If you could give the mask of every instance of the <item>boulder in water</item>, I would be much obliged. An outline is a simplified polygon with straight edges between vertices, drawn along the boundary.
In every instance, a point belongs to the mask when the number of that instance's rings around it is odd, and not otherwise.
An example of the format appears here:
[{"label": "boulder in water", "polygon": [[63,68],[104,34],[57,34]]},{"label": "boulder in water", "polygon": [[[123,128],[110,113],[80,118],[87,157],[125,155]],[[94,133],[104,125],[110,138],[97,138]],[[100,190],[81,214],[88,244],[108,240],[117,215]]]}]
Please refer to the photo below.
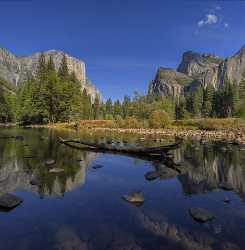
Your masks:
[{"label": "boulder in water", "polygon": [[133,192],[127,195],[123,195],[122,198],[128,202],[133,203],[136,205],[142,205],[144,202],[144,196],[142,192],[140,191],[136,192]]},{"label": "boulder in water", "polygon": [[45,164],[47,165],[51,165],[55,164],[55,160],[51,159],[47,160],[46,160]]},{"label": "boulder in water", "polygon": [[57,173],[64,172],[64,169],[58,168],[53,168],[48,171],[51,173]]},{"label": "boulder in water", "polygon": [[30,180],[30,184],[36,186],[40,186],[41,182],[39,178],[38,177],[34,177]]},{"label": "boulder in water", "polygon": [[205,209],[196,207],[192,208],[191,209],[190,207],[189,212],[193,219],[194,219],[199,222],[204,223],[211,220],[215,218],[215,216],[211,213]]},{"label": "boulder in water", "polygon": [[229,191],[233,190],[233,187],[228,183],[221,183],[219,184],[219,188],[220,188],[224,190]]},{"label": "boulder in water", "polygon": [[0,207],[6,209],[10,209],[14,208],[19,205],[19,204],[23,202],[23,200],[19,197],[15,195],[11,194],[5,194],[1,196],[0,197]]},{"label": "boulder in water", "polygon": [[92,167],[94,169],[98,169],[103,168],[103,165],[97,164]]},{"label": "boulder in water", "polygon": [[144,175],[146,180],[151,181],[157,179],[159,177],[159,173],[156,171],[150,171],[148,172]]}]

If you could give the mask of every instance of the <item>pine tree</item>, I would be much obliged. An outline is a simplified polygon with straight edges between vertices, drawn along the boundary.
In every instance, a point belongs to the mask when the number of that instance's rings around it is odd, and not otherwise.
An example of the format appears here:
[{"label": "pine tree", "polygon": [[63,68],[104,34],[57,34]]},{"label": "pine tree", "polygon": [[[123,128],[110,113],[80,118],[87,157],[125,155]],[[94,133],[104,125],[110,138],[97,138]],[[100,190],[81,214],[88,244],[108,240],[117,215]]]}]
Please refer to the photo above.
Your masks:
[{"label": "pine tree", "polygon": [[113,113],[113,105],[112,100],[110,97],[106,102],[105,107],[106,105],[106,114],[108,115],[112,115]]},{"label": "pine tree", "polygon": [[121,104],[119,100],[117,100],[114,104],[114,111],[113,113],[115,118],[117,116],[122,116],[122,109]]},{"label": "pine tree", "polygon": [[100,115],[100,100],[98,95],[96,95],[93,106],[93,112],[94,118],[95,120],[99,119]]},{"label": "pine tree", "polygon": [[206,89],[203,90],[203,97],[202,112],[202,116],[204,117],[208,117],[212,116],[212,104],[214,95],[214,91],[215,91],[213,87],[211,86],[207,86]]},{"label": "pine tree", "polygon": [[131,101],[129,96],[125,96],[122,104],[122,110],[123,118],[125,118],[130,115],[130,105]]},{"label": "pine tree", "polygon": [[59,76],[61,80],[67,80],[69,77],[69,73],[67,64],[67,60],[66,55],[63,55],[63,58],[62,58],[58,73]]}]

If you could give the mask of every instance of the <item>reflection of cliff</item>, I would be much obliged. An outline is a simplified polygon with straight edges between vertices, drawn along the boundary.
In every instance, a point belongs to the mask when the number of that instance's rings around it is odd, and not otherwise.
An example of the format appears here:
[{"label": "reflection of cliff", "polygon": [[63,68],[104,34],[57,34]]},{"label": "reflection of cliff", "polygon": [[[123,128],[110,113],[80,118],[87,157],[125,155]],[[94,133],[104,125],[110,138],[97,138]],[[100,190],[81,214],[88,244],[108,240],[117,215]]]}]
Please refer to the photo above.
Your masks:
[{"label": "reflection of cliff", "polygon": [[200,147],[195,149],[191,148],[191,149],[186,148],[185,150],[176,152],[175,158],[179,161],[184,161],[183,166],[185,170],[183,174],[179,176],[179,179],[182,184],[184,192],[188,194],[192,194],[197,193],[210,191],[218,188],[220,183],[227,183],[237,192],[243,197],[245,197],[245,172],[244,159],[242,159],[242,154],[239,149],[235,147],[229,150],[224,148],[221,149],[214,146],[208,148]]},{"label": "reflection of cliff", "polygon": [[[23,160],[12,159],[2,162],[0,169],[0,195],[5,193],[14,192],[18,190],[22,190],[29,191],[36,193],[42,193],[42,196],[49,195],[61,195],[74,189],[85,183],[86,172],[88,167],[93,160],[96,159],[96,154],[92,152],[87,153],[81,162],[73,162],[69,163],[78,165],[74,167],[73,166],[74,174],[70,175],[69,173],[69,169],[63,173],[61,178],[57,175],[46,173],[48,170],[46,166],[41,166],[37,169],[31,169],[27,168]],[[37,176],[41,176],[40,178],[41,188],[36,185],[31,185],[30,182],[33,177],[37,178]]]}]

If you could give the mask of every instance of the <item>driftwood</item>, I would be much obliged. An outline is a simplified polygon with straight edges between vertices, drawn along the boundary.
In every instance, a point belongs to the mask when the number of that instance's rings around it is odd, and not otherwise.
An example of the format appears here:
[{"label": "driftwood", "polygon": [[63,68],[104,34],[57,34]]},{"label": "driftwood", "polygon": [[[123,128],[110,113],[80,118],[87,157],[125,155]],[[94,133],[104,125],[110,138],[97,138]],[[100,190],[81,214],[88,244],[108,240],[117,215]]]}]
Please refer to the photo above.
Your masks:
[{"label": "driftwood", "polygon": [[[177,171],[179,173],[181,173],[181,171],[175,163],[172,157],[170,156],[169,155],[168,151],[174,149],[178,148],[182,142],[182,140],[177,140],[177,142],[173,144],[159,147],[149,148],[144,148],[148,150],[146,151],[145,152],[141,146],[141,150],[135,150],[140,148],[136,147],[133,151],[128,149],[126,150],[119,149],[121,150],[119,150],[115,148],[111,149],[103,147],[96,147],[94,146],[98,144],[89,143],[89,145],[83,144],[80,139],[76,140],[66,140],[60,137],[59,138],[60,143],[64,144],[72,148],[80,150],[87,150],[99,153],[104,153],[104,152],[112,154],[122,154],[128,156],[135,157],[139,159],[156,162],[154,163],[158,164],[159,163],[164,164],[168,167],[173,169]],[[162,151],[159,150],[161,149]]]},{"label": "driftwood", "polygon": [[66,140],[60,137],[59,136],[59,140],[61,143],[68,144],[73,143],[77,144],[81,144],[87,147],[87,148],[96,149],[102,151],[118,152],[130,154],[140,154],[155,155],[153,154],[162,155],[168,153],[168,151],[173,150],[179,147],[182,142],[182,139],[178,139],[175,143],[167,145],[156,147],[143,147],[137,146],[133,147],[129,146],[123,146],[119,144],[115,143],[108,144],[104,143],[93,143],[80,139],[74,140],[76,139],[70,139]]}]

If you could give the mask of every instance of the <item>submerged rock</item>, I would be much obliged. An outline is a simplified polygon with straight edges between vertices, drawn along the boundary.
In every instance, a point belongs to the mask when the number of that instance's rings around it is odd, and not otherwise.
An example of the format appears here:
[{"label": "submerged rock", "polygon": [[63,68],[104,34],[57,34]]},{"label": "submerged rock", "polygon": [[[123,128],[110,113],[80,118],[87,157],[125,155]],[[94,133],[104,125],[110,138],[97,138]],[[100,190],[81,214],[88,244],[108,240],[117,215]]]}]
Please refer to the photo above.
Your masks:
[{"label": "submerged rock", "polygon": [[103,168],[103,165],[97,164],[98,165],[95,165],[91,168],[95,169],[98,169]]},{"label": "submerged rock", "polygon": [[15,136],[15,139],[18,140],[23,141],[24,139],[24,137],[19,135]]},{"label": "submerged rock", "polygon": [[179,175],[179,173],[175,170],[171,168],[165,167],[166,168],[162,168],[160,174],[160,178],[162,179],[166,179],[175,177]]},{"label": "submerged rock", "polygon": [[127,195],[123,195],[122,198],[128,202],[133,203],[137,205],[142,205],[144,202],[144,197],[143,193],[139,191],[140,192],[134,192]]},{"label": "submerged rock", "polygon": [[47,160],[46,160],[45,164],[47,165],[51,165],[55,164],[55,160],[51,159]]},{"label": "submerged rock", "polygon": [[154,171],[150,171],[148,172],[144,175],[146,180],[151,181],[156,179],[160,176],[158,172]]},{"label": "submerged rock", "polygon": [[40,186],[41,185],[41,181],[38,177],[34,177],[30,180],[30,184],[36,186]]},{"label": "submerged rock", "polygon": [[225,203],[230,203],[230,199],[227,197],[225,197],[224,200]]},{"label": "submerged rock", "polygon": [[57,173],[64,172],[64,169],[58,168],[53,168],[48,171],[51,173]]},{"label": "submerged rock", "polygon": [[24,201],[19,197],[15,195],[11,194],[5,194],[1,196],[0,197],[0,207],[6,209],[11,209],[17,206]]},{"label": "submerged rock", "polygon": [[206,210],[202,208],[194,207],[196,208],[191,208],[190,207],[189,212],[193,219],[194,219],[199,222],[203,223],[211,220],[215,218],[215,216],[213,214]]},{"label": "submerged rock", "polygon": [[221,183],[219,184],[219,188],[220,188],[224,190],[229,191],[233,190],[233,187],[228,183]]}]

